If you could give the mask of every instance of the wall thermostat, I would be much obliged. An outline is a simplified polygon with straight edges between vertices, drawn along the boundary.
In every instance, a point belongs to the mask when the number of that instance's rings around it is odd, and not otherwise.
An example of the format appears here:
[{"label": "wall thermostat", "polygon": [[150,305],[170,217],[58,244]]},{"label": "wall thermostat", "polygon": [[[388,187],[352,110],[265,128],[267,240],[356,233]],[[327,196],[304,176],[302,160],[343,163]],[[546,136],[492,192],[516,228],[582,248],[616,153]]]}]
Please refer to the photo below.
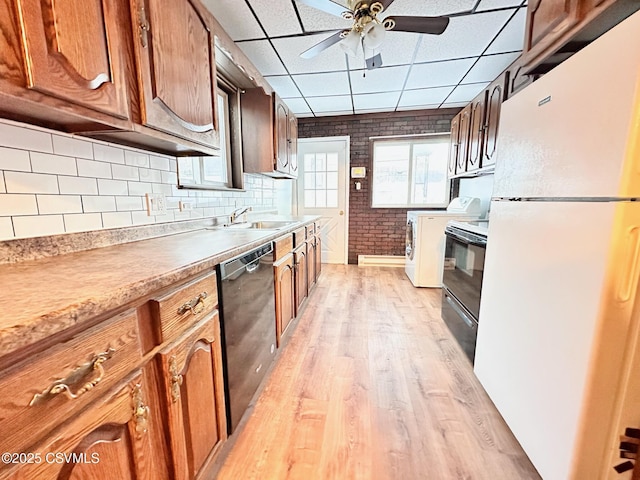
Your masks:
[{"label": "wall thermostat", "polygon": [[351,167],[351,178],[365,178],[366,176],[366,167]]}]

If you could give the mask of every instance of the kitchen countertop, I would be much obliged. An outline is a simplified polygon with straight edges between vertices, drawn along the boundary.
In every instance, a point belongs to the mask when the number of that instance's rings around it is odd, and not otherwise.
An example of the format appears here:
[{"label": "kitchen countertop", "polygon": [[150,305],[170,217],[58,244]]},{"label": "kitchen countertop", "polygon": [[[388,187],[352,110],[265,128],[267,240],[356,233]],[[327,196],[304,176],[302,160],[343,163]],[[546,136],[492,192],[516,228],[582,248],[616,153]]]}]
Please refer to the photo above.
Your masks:
[{"label": "kitchen countertop", "polygon": [[295,221],[291,226],[277,230],[211,228],[175,234],[117,245],[23,262],[0,265],[0,312],[0,357],[41,340],[173,284],[203,272],[212,270],[214,266],[245,251],[277,238],[319,218],[315,216],[270,216],[263,219]]}]

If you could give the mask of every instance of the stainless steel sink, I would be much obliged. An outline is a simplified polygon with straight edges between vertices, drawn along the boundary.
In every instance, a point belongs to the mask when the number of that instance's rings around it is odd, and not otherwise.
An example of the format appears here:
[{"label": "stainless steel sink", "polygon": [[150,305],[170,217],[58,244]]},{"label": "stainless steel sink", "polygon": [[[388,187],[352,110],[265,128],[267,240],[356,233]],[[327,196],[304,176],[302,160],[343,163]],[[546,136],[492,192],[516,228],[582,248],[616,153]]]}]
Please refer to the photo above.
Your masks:
[{"label": "stainless steel sink", "polygon": [[288,227],[297,222],[291,221],[255,221],[253,222],[249,222],[237,223],[224,226],[217,228],[224,229],[263,229],[276,230]]}]

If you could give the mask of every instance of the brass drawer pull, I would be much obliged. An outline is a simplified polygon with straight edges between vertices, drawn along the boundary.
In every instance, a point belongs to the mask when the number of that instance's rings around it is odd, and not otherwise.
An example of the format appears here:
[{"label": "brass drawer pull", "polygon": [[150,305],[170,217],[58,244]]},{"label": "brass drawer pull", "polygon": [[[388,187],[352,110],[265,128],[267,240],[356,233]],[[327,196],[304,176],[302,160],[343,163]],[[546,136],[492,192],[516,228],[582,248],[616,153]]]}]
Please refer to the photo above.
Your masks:
[{"label": "brass drawer pull", "polygon": [[179,307],[177,311],[178,315],[182,315],[188,311],[190,311],[193,315],[197,315],[203,311],[205,307],[205,300],[208,295],[206,291],[204,291],[195,298],[186,303]]},{"label": "brass drawer pull", "polygon": [[136,384],[133,388],[132,392],[133,408],[133,417],[135,424],[137,433],[142,434],[147,432],[148,428],[148,420],[150,409],[148,405],[145,405],[142,390],[141,384]]},{"label": "brass drawer pull", "polygon": [[[41,393],[35,394],[29,405],[33,406],[58,394],[64,392],[68,398],[75,399],[96,387],[102,380],[105,374],[103,363],[114,355],[116,349],[110,348],[105,352],[95,355],[91,361],[85,364],[79,366],[65,378],[55,382]],[[90,373],[97,370],[98,376],[94,379],[85,383],[74,394],[71,390],[69,386],[79,382],[79,381]]]},{"label": "brass drawer pull", "polygon": [[179,372],[176,356],[174,355],[169,358],[169,372],[171,376],[170,380],[171,382],[171,394],[173,403],[176,403],[180,398],[180,388],[183,383],[183,376]]}]

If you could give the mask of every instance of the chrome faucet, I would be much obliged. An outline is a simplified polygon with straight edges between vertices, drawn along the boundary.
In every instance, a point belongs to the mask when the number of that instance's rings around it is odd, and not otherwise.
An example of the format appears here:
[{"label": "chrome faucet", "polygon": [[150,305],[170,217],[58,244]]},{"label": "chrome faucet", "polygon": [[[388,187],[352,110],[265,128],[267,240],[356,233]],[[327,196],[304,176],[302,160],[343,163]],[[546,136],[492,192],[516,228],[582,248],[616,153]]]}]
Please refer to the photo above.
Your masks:
[{"label": "chrome faucet", "polygon": [[239,217],[248,211],[249,211],[253,210],[251,206],[247,207],[241,207],[233,211],[230,216],[230,223],[233,224],[237,222],[238,217]]}]

